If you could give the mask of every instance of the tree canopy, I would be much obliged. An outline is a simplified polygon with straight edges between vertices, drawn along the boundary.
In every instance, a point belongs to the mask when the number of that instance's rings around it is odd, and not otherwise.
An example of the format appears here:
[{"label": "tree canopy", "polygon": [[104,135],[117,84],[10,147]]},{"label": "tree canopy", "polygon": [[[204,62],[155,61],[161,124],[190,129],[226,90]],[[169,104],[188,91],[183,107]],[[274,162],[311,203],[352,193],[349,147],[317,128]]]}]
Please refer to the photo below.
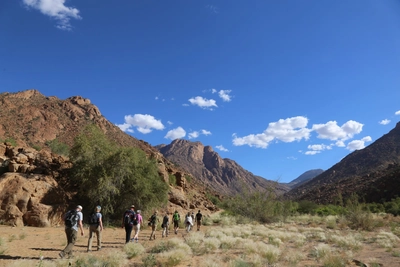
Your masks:
[{"label": "tree canopy", "polygon": [[167,201],[167,184],[162,180],[158,174],[156,162],[147,158],[144,152],[138,148],[130,147],[122,147],[109,140],[99,128],[94,125],[90,125],[83,130],[75,139],[74,144],[70,151],[70,158],[73,164],[71,175],[71,180],[77,187],[78,199],[90,208],[98,205],[102,205],[102,212],[110,214],[110,218],[114,213],[116,218],[119,218],[120,214],[132,204],[142,209],[148,210],[164,205]]}]

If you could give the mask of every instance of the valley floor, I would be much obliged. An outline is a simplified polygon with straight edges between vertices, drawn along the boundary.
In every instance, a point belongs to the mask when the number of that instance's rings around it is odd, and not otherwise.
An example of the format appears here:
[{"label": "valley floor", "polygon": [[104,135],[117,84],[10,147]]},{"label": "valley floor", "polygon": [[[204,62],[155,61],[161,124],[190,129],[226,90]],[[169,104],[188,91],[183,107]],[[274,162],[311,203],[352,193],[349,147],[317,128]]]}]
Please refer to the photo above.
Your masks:
[{"label": "valley floor", "polygon": [[[150,230],[147,226],[141,232],[140,244],[144,247],[144,252],[137,256],[130,259],[123,259],[128,255],[124,251],[124,228],[106,228],[103,232],[103,247],[101,251],[96,251],[96,239],[93,244],[94,252],[87,253],[87,244],[88,232],[86,228],[84,237],[79,236],[74,251],[75,255],[74,259],[60,259],[58,253],[67,245],[63,227],[57,227],[45,228],[0,226],[0,234],[2,241],[0,247],[0,266],[69,266],[76,266],[78,259],[90,262],[89,257],[103,257],[106,261],[113,257],[119,257],[112,266],[151,266],[151,255],[154,255],[153,262],[157,261],[158,266],[363,266],[362,263],[369,264],[364,266],[384,266],[391,267],[400,266],[400,245],[399,238],[388,229],[378,229],[372,232],[356,231],[348,229],[331,229],[320,223],[292,223],[261,225],[257,224],[235,225],[217,225],[203,226],[200,232],[194,231],[188,234],[182,230],[176,235],[172,233],[166,238],[161,238],[161,231],[157,232],[156,240],[149,241]],[[131,244],[134,252],[136,244]],[[147,257],[147,265],[142,264]]]}]

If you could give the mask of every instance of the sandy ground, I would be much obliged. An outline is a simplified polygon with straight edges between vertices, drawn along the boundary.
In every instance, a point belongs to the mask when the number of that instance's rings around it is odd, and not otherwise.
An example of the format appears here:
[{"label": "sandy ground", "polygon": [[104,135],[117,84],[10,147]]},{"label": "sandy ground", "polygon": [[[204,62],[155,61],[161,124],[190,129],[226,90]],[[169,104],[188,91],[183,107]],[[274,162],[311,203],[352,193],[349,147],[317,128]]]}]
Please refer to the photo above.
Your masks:
[{"label": "sandy ground", "polygon": [[[0,236],[5,242],[6,249],[0,256],[0,266],[18,266],[18,260],[31,261],[33,266],[39,266],[40,259],[47,260],[59,260],[58,254],[66,246],[66,239],[63,227],[38,228],[32,227],[15,227],[0,225]],[[379,248],[376,244],[363,244],[363,249],[355,254],[353,258],[367,262],[364,260],[374,258],[381,266],[394,267],[400,267],[400,257],[396,257],[383,248]],[[123,228],[105,228],[103,234],[102,251],[96,251],[97,241],[94,239],[92,255],[98,255],[122,250],[125,240],[125,233]],[[162,240],[161,235],[161,231],[157,231],[157,237],[155,241],[149,241],[150,229],[147,227],[141,231],[141,239],[139,240],[147,250]],[[75,256],[82,254],[87,254],[88,229],[85,228],[85,233],[83,237],[79,235],[74,251]],[[202,258],[210,255],[206,255],[193,257],[192,261],[180,266],[198,266]],[[323,266],[313,261],[309,261],[305,260],[297,264],[297,266]],[[170,234],[168,238],[176,237],[183,238],[184,231],[182,229],[178,235]],[[141,259],[131,259],[129,265],[132,266],[134,262],[141,262]],[[214,226],[203,227],[202,231]],[[225,257],[230,256],[220,253],[221,257]],[[348,266],[357,266],[354,262]],[[399,251],[400,243],[395,250]],[[287,265],[279,264],[275,266],[285,266]]]}]

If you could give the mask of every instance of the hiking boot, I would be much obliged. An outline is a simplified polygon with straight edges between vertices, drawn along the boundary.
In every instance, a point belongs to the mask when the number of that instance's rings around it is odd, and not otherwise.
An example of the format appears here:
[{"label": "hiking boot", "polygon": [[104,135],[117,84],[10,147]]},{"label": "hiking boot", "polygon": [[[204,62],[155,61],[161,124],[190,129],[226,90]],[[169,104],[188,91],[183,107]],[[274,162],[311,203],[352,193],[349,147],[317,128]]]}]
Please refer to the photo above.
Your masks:
[{"label": "hiking boot", "polygon": [[63,251],[62,250],[59,254],[60,258],[64,258],[64,256],[65,256]]},{"label": "hiking boot", "polygon": [[100,251],[101,249],[102,248],[98,248],[97,251]]},{"label": "hiking boot", "polygon": [[93,251],[88,249],[87,251],[88,253]]}]

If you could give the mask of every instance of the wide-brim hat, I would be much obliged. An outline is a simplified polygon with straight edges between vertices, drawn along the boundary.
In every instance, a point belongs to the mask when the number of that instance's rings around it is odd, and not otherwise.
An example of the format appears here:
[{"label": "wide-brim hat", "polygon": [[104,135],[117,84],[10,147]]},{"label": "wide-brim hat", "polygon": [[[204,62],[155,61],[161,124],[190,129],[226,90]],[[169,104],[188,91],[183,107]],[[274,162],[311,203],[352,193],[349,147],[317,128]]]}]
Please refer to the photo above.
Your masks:
[{"label": "wide-brim hat", "polygon": [[130,208],[135,208],[134,204],[133,206],[132,204]]}]

